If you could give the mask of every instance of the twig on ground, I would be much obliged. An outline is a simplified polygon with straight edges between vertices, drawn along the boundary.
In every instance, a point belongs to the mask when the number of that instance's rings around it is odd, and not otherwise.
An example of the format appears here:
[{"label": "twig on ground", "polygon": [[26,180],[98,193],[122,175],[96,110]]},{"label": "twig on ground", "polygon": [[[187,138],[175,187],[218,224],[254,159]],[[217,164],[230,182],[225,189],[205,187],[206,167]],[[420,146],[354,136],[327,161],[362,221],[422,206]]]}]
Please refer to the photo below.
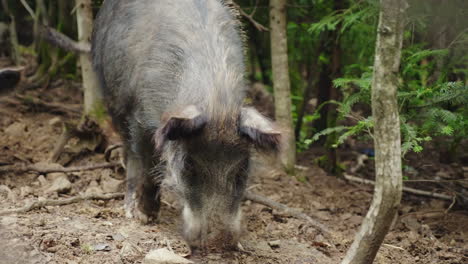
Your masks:
[{"label": "twig on ground", "polygon": [[4,103],[12,105],[24,105],[43,108],[48,110],[52,112],[63,114],[69,114],[75,116],[77,116],[81,114],[79,107],[75,107],[56,103],[51,103],[43,101],[37,98],[28,97],[20,95],[15,95],[15,97],[6,97],[0,99],[0,103]]},{"label": "twig on ground", "polygon": [[[454,197],[448,195],[426,191],[408,187],[403,187],[403,191],[406,192],[418,195],[441,199],[446,200],[450,200],[450,202],[453,198]],[[350,181],[357,182],[370,185],[375,185],[375,181],[365,179],[347,174],[343,174],[345,179]]]},{"label": "twig on ground", "polygon": [[20,164],[11,165],[5,166],[0,166],[0,173],[8,172],[21,173],[28,172],[32,172],[40,174],[44,174],[58,172],[65,172],[63,173],[75,172],[91,170],[117,167],[122,165],[118,162],[113,162],[111,163],[104,163],[88,165],[83,166],[67,167],[63,167],[57,164],[41,164],[39,163],[30,165]]},{"label": "twig on ground", "polygon": [[[432,192],[426,191],[421,190],[404,186],[402,191],[414,194],[419,195],[446,200],[451,200],[455,199],[455,196],[451,196]],[[350,181],[362,183],[370,185],[375,185],[375,181],[365,179],[347,174],[343,174],[345,179]],[[368,159],[367,155],[361,154],[357,157],[357,164],[353,167],[350,170],[351,173],[354,173],[366,164],[364,162]]]},{"label": "twig on ground", "polygon": [[0,211],[0,216],[19,213],[25,213],[29,211],[47,206],[55,206],[68,205],[74,203],[80,202],[86,200],[102,200],[121,199],[124,197],[124,193],[110,193],[108,194],[93,194],[81,195],[68,198],[64,199],[54,200],[47,199],[43,200],[37,200],[30,203],[21,208],[9,209]]},{"label": "twig on ground", "polygon": [[401,247],[396,246],[389,244],[385,244],[385,243],[381,245],[389,247],[391,248],[400,250],[405,251],[405,249]]},{"label": "twig on ground", "polygon": [[453,195],[453,199],[452,202],[449,207],[445,210],[445,214],[449,214],[448,213],[452,208],[455,204],[457,200],[455,195],[454,197]]},{"label": "twig on ground", "polygon": [[309,216],[297,210],[263,196],[249,192],[246,191],[245,198],[253,202],[261,204],[282,212],[283,213],[290,215],[299,219],[307,221],[311,225],[316,228],[320,230],[324,235],[331,236],[331,231],[325,226],[317,221],[313,219]]}]

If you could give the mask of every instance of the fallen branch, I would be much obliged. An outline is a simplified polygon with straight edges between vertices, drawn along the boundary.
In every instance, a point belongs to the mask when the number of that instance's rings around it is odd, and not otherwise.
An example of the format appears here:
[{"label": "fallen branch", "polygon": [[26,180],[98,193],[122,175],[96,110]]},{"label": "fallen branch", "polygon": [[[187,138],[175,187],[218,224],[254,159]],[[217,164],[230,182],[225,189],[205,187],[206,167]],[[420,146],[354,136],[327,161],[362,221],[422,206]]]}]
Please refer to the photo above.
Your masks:
[{"label": "fallen branch", "polygon": [[[77,42],[73,40],[67,36],[52,28],[45,25],[39,25],[39,36],[45,40],[53,45],[63,49],[67,51],[82,53],[90,53],[91,48],[89,43],[83,43]],[[21,0],[21,3],[31,16],[33,20],[37,22],[37,17],[31,8],[25,0]]]},{"label": "fallen branch", "polygon": [[79,107],[75,107],[56,103],[51,103],[43,101],[39,99],[20,95],[16,94],[15,97],[10,98],[10,97],[1,98],[0,103],[4,103],[12,105],[19,105],[21,104],[38,108],[42,108],[46,109],[51,112],[55,113],[75,115],[76,116],[81,114]]},{"label": "fallen branch", "polygon": [[245,198],[253,202],[261,204],[282,212],[283,213],[293,216],[293,217],[307,221],[309,224],[318,229],[327,236],[331,236],[331,231],[327,227],[303,213],[296,209],[291,208],[285,205],[275,201],[263,196],[249,192],[246,191]]},{"label": "fallen branch", "polygon": [[41,208],[47,206],[55,206],[68,205],[74,203],[80,202],[86,200],[102,200],[121,199],[124,197],[124,193],[111,193],[109,194],[93,194],[81,195],[68,198],[64,199],[54,200],[47,199],[43,200],[37,200],[30,203],[21,208],[9,209],[0,211],[0,216],[8,215],[10,214],[25,213],[32,210]]},{"label": "fallen branch", "polygon": [[90,53],[91,48],[89,43],[83,43],[77,42],[73,40],[67,36],[50,27],[41,25],[40,27],[39,34],[41,38],[42,38],[51,44],[67,51],[81,53]]},{"label": "fallen branch", "polygon": [[262,31],[269,31],[269,29],[258,22],[253,18],[253,16],[255,13],[255,11],[254,10],[251,14],[247,14],[238,4],[233,1],[231,1],[233,6],[238,10],[239,10],[240,14],[246,18],[257,30]]},{"label": "fallen branch", "polygon": [[[406,192],[418,195],[441,199],[446,200],[452,200],[455,198],[454,197],[447,195],[431,192],[403,186],[403,191]],[[347,174],[343,174],[345,179],[350,181],[357,182],[370,185],[375,185],[375,181],[365,179]],[[365,155],[362,154],[357,157],[357,164],[353,167],[350,169],[351,173],[354,173],[366,164],[364,162],[369,158]],[[423,181],[425,180],[420,180]]]},{"label": "fallen branch", "polygon": [[55,164],[54,165],[50,164],[34,164],[30,165],[20,164],[4,166],[0,166],[0,173],[11,172],[17,173],[32,172],[40,174],[45,174],[49,173],[62,172],[66,173],[83,171],[99,169],[118,167],[122,165],[118,162],[114,162],[110,163],[105,163],[82,166],[68,167],[63,167],[59,165]]},{"label": "fallen branch", "polygon": [[[406,192],[418,195],[441,199],[445,200],[449,200],[452,201],[453,197],[451,196],[438,193],[430,192],[408,187],[403,187],[403,191]],[[343,174],[345,179],[350,181],[357,182],[370,185],[375,185],[375,181],[365,179],[347,174]]]}]

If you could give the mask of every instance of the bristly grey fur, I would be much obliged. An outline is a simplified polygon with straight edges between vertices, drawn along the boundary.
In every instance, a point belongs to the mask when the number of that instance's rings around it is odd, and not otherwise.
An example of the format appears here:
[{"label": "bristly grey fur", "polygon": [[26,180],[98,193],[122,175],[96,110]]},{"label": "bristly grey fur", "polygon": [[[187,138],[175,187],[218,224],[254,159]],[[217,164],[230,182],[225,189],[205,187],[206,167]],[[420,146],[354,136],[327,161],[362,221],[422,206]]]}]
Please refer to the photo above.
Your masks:
[{"label": "bristly grey fur", "polygon": [[210,228],[218,221],[220,230],[227,229],[235,239],[240,231],[240,205],[248,176],[251,145],[261,146],[274,145],[279,134],[265,118],[252,109],[243,109],[242,105],[246,90],[244,56],[244,37],[238,17],[238,11],[229,6],[230,1],[214,0],[106,0],[97,16],[92,43],[93,66],[98,75],[109,112],[117,129],[123,137],[127,158],[127,173],[126,214],[129,218],[138,215],[144,218],[151,217],[152,210],[159,210],[159,184],[164,186],[178,194],[184,204],[185,236],[190,245],[202,245]]},{"label": "bristly grey fur", "polygon": [[[112,23],[113,16],[99,17],[95,24],[108,24],[104,33],[102,28],[98,28],[94,34],[93,61],[105,89],[104,96],[111,97],[114,104],[108,107],[117,114],[123,114],[133,108],[138,107],[144,117],[140,122],[148,122],[145,126],[155,128],[159,126],[160,118],[164,111],[183,105],[191,104],[205,107],[201,111],[214,118],[223,120],[227,116],[232,116],[232,112],[238,112],[245,94],[243,44],[238,21],[233,18],[232,11],[216,0],[165,0],[115,1],[109,0],[110,4],[104,5],[103,8],[109,8],[108,13],[123,15],[124,23]],[[116,98],[116,93],[126,93],[125,98]],[[122,36],[118,39],[107,39],[111,35]],[[131,104],[127,103],[128,98],[139,100]],[[144,96],[136,97],[136,92]],[[182,19],[189,21],[181,23]]]}]

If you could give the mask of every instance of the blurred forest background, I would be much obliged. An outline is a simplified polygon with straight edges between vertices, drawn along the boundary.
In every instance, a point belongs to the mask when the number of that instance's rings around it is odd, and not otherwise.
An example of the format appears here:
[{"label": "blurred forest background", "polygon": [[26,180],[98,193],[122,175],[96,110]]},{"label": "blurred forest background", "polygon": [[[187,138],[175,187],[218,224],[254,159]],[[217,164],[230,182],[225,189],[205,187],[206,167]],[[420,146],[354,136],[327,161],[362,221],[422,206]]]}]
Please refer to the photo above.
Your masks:
[{"label": "blurred forest background", "polygon": [[[370,115],[370,94],[378,15],[378,2],[370,0],[299,0],[287,2],[287,32],[293,125],[298,152],[307,151],[312,146],[323,146],[324,153],[316,161],[328,171],[338,175],[344,169],[336,155],[336,149],[346,148],[353,139],[366,140],[372,127]],[[461,144],[468,134],[467,89],[468,24],[467,19],[468,2],[463,0],[442,1],[438,0],[410,0],[403,44],[398,96],[401,117],[403,154],[411,152],[421,153],[427,145],[436,146],[441,153],[440,158],[446,163],[467,161]],[[75,5],[73,1],[25,1],[4,1],[0,16],[1,55],[10,58],[16,66],[27,65],[26,77],[29,82],[37,86],[43,86],[56,79],[62,79],[79,81],[81,77],[79,58],[77,54],[52,46],[41,38],[40,25],[49,26],[73,39],[78,39]],[[248,63],[248,78],[252,87],[252,100],[259,102],[264,113],[273,116],[272,85],[272,68],[270,47],[268,1],[254,0],[237,2],[242,9],[244,26],[247,37]],[[103,1],[93,1],[94,15]],[[26,2],[37,19],[33,18],[21,2]],[[359,151],[369,152],[373,150],[364,148]],[[5,4],[10,12],[5,12]],[[13,25],[17,30],[11,31]]]},{"label": "blurred forest background", "polygon": [[[311,177],[300,172],[307,166],[318,166],[329,175],[354,180],[352,174],[358,174],[369,181],[374,179],[373,159],[375,154],[372,141],[371,88],[379,12],[378,0],[291,0],[286,3],[289,91],[292,123],[290,127],[295,144],[290,149],[297,158],[290,170],[300,183],[310,182]],[[400,116],[404,185],[410,188],[412,193],[445,201],[444,207],[448,210],[456,208],[466,211],[468,204],[468,0],[408,0],[398,84],[398,104]],[[100,106],[86,106],[86,97],[82,100],[82,85],[84,62],[80,58],[90,46],[76,42],[82,37],[89,39],[89,34],[80,29],[78,1],[52,0],[1,0],[0,19],[0,105],[24,105],[29,111],[67,113],[77,120],[89,116],[99,121],[105,114]],[[252,104],[269,117],[275,118],[275,106],[272,56],[269,23],[269,0],[235,0],[233,7],[239,9],[246,37],[248,80],[250,85],[247,103]],[[58,86],[71,90],[60,103],[51,101],[48,91]],[[97,13],[103,1],[92,0],[92,16]],[[59,149],[65,146],[55,146],[51,160],[58,161]],[[80,131],[71,135],[61,136],[58,144],[78,135]],[[96,142],[93,151],[105,151]],[[33,97],[28,91],[38,91]],[[61,39],[62,49],[56,45]],[[62,48],[72,42],[73,47]],[[63,129],[73,129],[65,124]],[[0,110],[0,115],[9,113]],[[81,97],[77,101],[73,96]]]}]

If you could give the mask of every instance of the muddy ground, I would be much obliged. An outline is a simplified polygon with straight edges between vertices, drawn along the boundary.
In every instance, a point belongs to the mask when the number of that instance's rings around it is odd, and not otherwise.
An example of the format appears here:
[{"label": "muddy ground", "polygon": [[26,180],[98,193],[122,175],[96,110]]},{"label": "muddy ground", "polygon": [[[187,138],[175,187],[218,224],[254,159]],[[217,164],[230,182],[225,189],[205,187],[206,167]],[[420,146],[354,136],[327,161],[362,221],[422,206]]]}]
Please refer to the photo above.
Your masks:
[{"label": "muddy ground", "polygon": [[[244,251],[228,251],[188,257],[198,263],[338,263],[350,245],[371,201],[373,188],[370,186],[347,182],[328,175],[313,163],[316,154],[312,151],[300,154],[300,165],[304,167],[296,176],[288,176],[265,167],[257,172],[250,185],[250,191],[266,196],[273,200],[301,210],[330,228],[334,238],[325,238],[323,234],[303,220],[297,219],[262,205],[246,201],[242,205],[244,233],[241,240]],[[180,207],[170,194],[164,193],[160,219],[156,224],[146,225],[125,218],[122,200],[92,200],[61,206],[48,206],[25,213],[0,216],[0,263],[140,263],[151,249],[166,248],[181,256],[188,256],[189,250],[180,235]],[[390,263],[455,264],[468,263],[468,213],[450,201],[426,198],[405,193],[398,216],[376,258],[375,263],[384,264]],[[2,101],[0,111],[0,166],[22,163],[34,163],[47,161],[62,131],[62,122],[80,119],[75,114],[30,104],[25,101],[18,103]],[[47,174],[0,172],[0,210],[22,207],[31,201],[44,198],[61,199],[88,192],[123,192],[124,170],[119,168],[68,173],[51,173]],[[60,80],[31,90],[21,91],[22,95],[51,103],[75,106],[81,104],[80,85],[71,81]],[[73,139],[67,145],[58,162],[66,167],[106,162],[101,149],[81,144],[79,140]],[[468,176],[459,163],[443,166],[432,166],[430,173],[466,180]],[[372,162],[367,162],[364,168],[357,172],[357,177],[372,173]],[[351,167],[356,157],[349,153],[343,163]],[[10,93],[2,98],[11,98],[15,95]],[[434,175],[424,175],[430,179]]]}]

